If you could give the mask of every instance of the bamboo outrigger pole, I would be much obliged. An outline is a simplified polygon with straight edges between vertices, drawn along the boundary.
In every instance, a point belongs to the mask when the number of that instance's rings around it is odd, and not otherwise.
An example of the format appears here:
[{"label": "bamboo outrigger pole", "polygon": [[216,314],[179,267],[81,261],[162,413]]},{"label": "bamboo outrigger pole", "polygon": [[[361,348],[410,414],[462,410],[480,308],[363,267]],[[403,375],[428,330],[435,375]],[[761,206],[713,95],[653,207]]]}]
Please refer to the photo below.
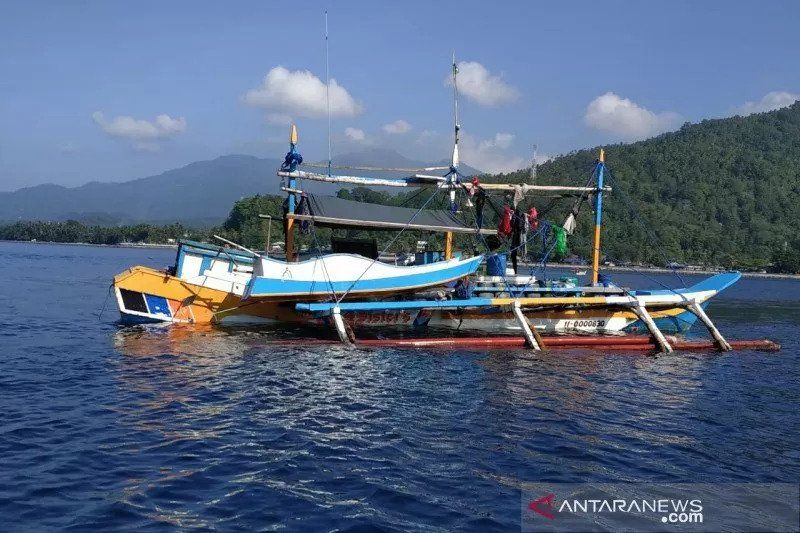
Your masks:
[{"label": "bamboo outrigger pole", "polygon": [[604,182],[604,151],[601,147],[596,170],[597,174],[597,182],[595,206],[595,223],[593,247],[593,257],[592,280],[593,285],[598,283],[599,274],[600,258],[601,224],[602,226],[602,198]]}]

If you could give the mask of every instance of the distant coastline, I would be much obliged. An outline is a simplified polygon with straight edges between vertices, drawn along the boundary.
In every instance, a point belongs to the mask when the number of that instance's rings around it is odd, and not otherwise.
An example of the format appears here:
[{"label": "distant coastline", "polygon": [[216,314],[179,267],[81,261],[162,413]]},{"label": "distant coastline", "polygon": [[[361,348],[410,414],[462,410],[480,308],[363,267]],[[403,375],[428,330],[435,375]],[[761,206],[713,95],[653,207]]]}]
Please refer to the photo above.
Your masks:
[{"label": "distant coastline", "polygon": [[154,249],[177,249],[178,245],[166,243],[127,243],[107,244],[80,242],[62,242],[50,241],[28,240],[20,240],[0,239],[0,243],[15,243],[45,245],[55,245],[78,246],[92,247],[109,248],[131,248]]},{"label": "distant coastline", "polygon": [[[627,266],[602,266],[600,271],[621,272],[643,272],[660,273],[684,275],[712,275],[729,270],[722,268],[688,269],[671,269],[662,267],[646,266],[629,267]],[[776,273],[748,272],[742,272],[742,276],[750,278],[781,279],[785,279],[800,280],[800,274]],[[589,270],[591,267],[562,263],[548,263],[548,268],[554,268],[570,270]]]},{"label": "distant coastline", "polygon": [[[640,272],[688,275],[713,275],[727,270],[722,268],[692,269],[679,269],[675,270],[661,267],[647,266],[630,267],[626,266],[601,266],[602,271],[635,273]],[[19,243],[49,245],[87,246],[91,247],[110,248],[170,249],[177,249],[177,244],[136,243],[99,244],[80,242],[25,241],[17,240],[4,240],[0,239],[0,243]],[[772,273],[748,272],[742,272],[742,276],[748,278],[775,279],[800,280],[800,274]],[[548,268],[577,271],[588,270],[589,266],[563,263],[548,263]],[[530,267],[536,263],[522,263],[521,266]]]}]

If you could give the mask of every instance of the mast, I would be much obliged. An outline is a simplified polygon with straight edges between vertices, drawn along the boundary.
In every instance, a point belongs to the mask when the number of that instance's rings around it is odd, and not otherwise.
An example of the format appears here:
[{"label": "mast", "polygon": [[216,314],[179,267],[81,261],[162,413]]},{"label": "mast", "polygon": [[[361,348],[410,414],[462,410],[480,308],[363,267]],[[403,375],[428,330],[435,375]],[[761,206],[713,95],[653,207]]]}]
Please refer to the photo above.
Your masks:
[{"label": "mast", "polygon": [[[457,79],[458,69],[455,57],[455,53],[453,51],[452,62],[453,99],[454,103],[454,144],[448,181],[451,186],[449,194],[451,208],[454,208],[456,199],[456,192],[454,184],[458,182],[458,176],[459,154],[458,148],[460,127],[458,113],[458,94]],[[445,235],[445,247],[444,252],[445,260],[451,259],[453,254],[452,246],[453,244],[453,233],[448,231]]]},{"label": "mast", "polygon": [[454,146],[451,163],[451,172],[456,174],[459,162],[459,154],[458,149],[460,125],[459,123],[458,108],[458,96],[457,79],[458,69],[454,53],[453,51],[452,64],[453,96],[454,100]]},{"label": "mast", "polygon": [[602,218],[602,201],[604,181],[604,150],[601,148],[599,152],[599,156],[596,168],[597,182],[595,205],[595,228],[594,233],[593,256],[592,284],[597,284],[599,275],[600,249]]}]

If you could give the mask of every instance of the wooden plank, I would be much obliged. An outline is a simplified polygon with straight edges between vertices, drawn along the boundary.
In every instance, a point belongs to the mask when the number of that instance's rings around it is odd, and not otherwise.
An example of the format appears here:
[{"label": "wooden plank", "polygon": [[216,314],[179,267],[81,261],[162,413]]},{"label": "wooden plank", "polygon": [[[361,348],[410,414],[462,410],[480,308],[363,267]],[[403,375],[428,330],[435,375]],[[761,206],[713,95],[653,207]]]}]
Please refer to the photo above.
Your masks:
[{"label": "wooden plank", "polygon": [[[566,186],[550,185],[507,184],[503,183],[485,183],[481,182],[478,186],[486,190],[501,190],[512,191],[519,187],[525,192],[554,192],[573,193],[596,192],[598,188],[594,187]],[[463,183],[462,185],[469,190],[473,187],[472,183]],[[603,187],[603,192],[612,192],[612,187]]]},{"label": "wooden plank", "polygon": [[698,317],[704,324],[712,335],[721,351],[731,351],[731,346],[722,335],[702,308],[695,300],[692,300],[687,307],[687,309]]},{"label": "wooden plank", "polygon": [[515,316],[524,334],[528,347],[536,351],[541,351],[542,349],[540,342],[541,339],[534,334],[530,324],[522,312],[520,303],[517,300],[512,307]]},{"label": "wooden plank", "polygon": [[[405,228],[415,230],[438,232],[449,232],[469,234],[473,234],[477,233],[477,229],[466,227],[455,227],[437,226],[409,223],[401,223],[381,221],[369,221],[354,219],[345,219],[313,215],[287,214],[287,219],[315,221],[324,224],[374,228],[397,229],[397,230]],[[497,230],[481,229],[480,233],[484,235],[492,235],[497,233]]]}]

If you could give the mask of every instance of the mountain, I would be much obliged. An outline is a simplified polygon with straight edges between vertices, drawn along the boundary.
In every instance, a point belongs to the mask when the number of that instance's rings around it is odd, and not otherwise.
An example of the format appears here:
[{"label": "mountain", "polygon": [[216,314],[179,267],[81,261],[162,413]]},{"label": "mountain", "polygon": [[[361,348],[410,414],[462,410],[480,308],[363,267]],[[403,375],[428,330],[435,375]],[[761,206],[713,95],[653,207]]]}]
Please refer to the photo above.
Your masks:
[{"label": "mountain", "polygon": [[[783,261],[787,255],[800,255],[800,101],[791,106],[771,112],[704,121],[685,125],[677,131],[639,142],[606,146],[606,162],[612,172],[608,182],[615,190],[604,199],[604,222],[603,249],[611,260],[645,261],[663,265],[667,260],[744,268],[760,268]],[[538,183],[583,184],[597,156],[598,147],[561,156],[538,167]],[[593,226],[591,209],[583,209],[580,215],[582,223],[570,244],[572,249],[588,257]],[[527,170],[496,177],[501,181],[519,181],[527,178]],[[553,210],[550,217],[561,223]]]},{"label": "mountain", "polygon": [[[227,155],[213,160],[197,162],[153,176],[120,183],[94,182],[72,188],[49,184],[25,188],[12,192],[0,192],[0,221],[37,220],[77,220],[88,224],[115,225],[136,222],[164,223],[179,222],[197,225],[218,224],[225,219],[234,203],[241,198],[258,194],[280,194],[280,179],[274,174],[281,162],[277,159],[267,159],[244,155]],[[391,150],[370,150],[335,157],[337,164],[344,165],[423,167],[431,164],[411,160]],[[303,183],[306,189],[314,193],[333,194],[342,186],[319,183]],[[359,172],[360,175],[387,175],[383,173]]]},{"label": "mountain", "polygon": [[26,188],[11,192],[0,193],[0,220],[62,220],[71,219],[120,223],[136,221],[165,222],[217,222],[227,215],[231,205],[240,198],[258,193],[276,193],[279,189],[279,180],[274,174],[279,164],[278,160],[231,154],[209,161],[197,162],[153,176],[120,183],[91,182],[78,187],[70,188],[49,184]]}]

